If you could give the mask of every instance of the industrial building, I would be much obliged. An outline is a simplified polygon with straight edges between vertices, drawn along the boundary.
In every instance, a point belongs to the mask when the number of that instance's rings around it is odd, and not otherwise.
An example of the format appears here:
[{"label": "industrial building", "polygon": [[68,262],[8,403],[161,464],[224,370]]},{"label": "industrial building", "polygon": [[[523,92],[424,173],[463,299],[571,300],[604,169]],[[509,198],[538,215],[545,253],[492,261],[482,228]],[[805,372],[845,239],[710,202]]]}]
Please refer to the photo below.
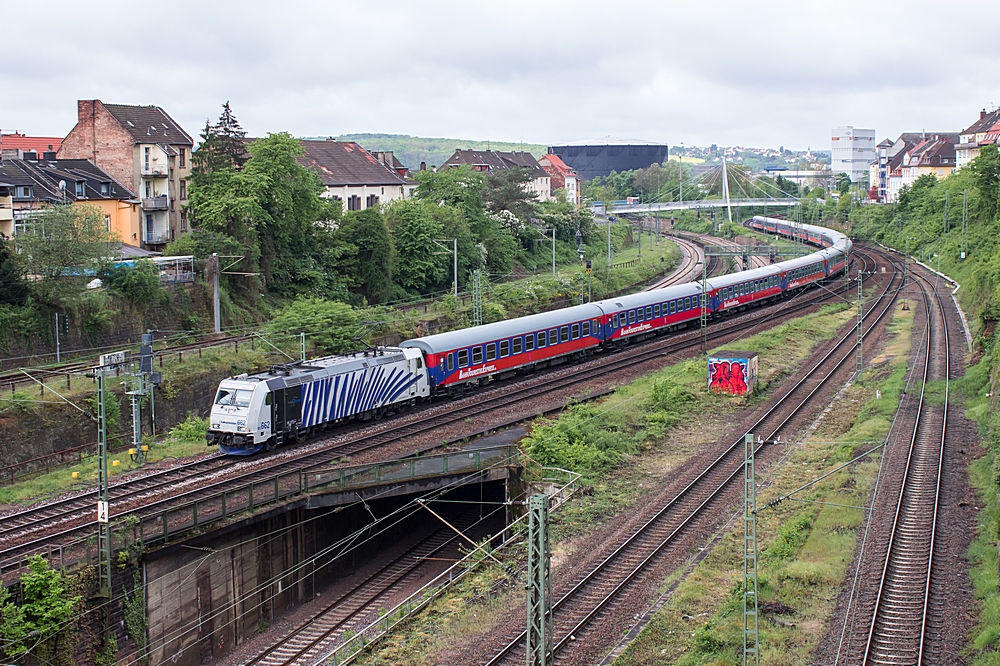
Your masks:
[{"label": "industrial building", "polygon": [[548,153],[556,155],[577,173],[582,180],[591,180],[596,177],[607,177],[612,171],[619,172],[645,168],[655,163],[666,163],[669,149],[667,145],[638,140],[605,137],[607,138],[588,139],[557,146],[548,146]]}]

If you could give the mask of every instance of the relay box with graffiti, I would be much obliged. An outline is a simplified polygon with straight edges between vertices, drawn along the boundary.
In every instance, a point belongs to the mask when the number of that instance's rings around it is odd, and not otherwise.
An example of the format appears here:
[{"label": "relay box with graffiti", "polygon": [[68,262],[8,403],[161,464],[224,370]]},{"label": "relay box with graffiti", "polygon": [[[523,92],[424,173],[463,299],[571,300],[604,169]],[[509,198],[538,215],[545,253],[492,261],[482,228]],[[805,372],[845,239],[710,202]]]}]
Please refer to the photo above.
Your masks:
[{"label": "relay box with graffiti", "polygon": [[708,358],[708,386],[710,391],[742,396],[752,394],[758,375],[758,354],[754,352],[730,351],[724,350],[716,353]]}]

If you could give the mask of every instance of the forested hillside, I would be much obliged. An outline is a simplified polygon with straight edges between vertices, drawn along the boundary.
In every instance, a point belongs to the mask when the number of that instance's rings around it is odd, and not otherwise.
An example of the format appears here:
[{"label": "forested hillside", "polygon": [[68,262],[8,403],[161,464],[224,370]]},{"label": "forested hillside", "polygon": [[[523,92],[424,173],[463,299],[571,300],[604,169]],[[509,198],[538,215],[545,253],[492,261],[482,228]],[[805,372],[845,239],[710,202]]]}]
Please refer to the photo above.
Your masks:
[{"label": "forested hillside", "polygon": [[361,134],[347,134],[335,137],[339,141],[355,141],[367,150],[374,151],[392,151],[401,162],[412,170],[417,170],[422,161],[429,167],[440,165],[458,149],[513,151],[522,151],[529,152],[537,158],[545,154],[548,148],[543,145],[518,142],[417,137],[405,135],[359,133]]}]

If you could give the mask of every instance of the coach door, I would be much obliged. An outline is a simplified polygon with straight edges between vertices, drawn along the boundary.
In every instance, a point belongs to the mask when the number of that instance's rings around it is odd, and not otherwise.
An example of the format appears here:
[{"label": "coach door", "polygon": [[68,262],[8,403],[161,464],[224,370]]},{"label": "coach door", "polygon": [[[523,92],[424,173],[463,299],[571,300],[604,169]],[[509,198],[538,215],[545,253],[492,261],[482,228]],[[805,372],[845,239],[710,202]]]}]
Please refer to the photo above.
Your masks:
[{"label": "coach door", "polygon": [[[418,380],[419,374],[422,367],[422,356],[417,356],[419,357],[409,359],[409,370],[412,382],[409,387],[409,395],[414,396],[417,394],[419,381]],[[444,364],[444,359],[442,358],[440,363]]]},{"label": "coach door", "polygon": [[283,432],[285,427],[285,388],[278,389],[273,392],[273,398],[271,406],[271,412],[273,425],[272,432],[277,433]]}]

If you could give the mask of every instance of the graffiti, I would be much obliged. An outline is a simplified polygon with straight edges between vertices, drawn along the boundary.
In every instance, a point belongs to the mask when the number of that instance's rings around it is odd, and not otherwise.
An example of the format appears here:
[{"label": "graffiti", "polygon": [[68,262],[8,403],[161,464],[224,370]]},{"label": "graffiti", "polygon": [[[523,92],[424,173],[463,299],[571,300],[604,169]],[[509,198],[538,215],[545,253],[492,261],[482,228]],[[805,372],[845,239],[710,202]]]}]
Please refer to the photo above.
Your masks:
[{"label": "graffiti", "polygon": [[711,391],[739,395],[743,395],[748,392],[747,379],[748,364],[744,361],[730,360],[711,361],[711,375],[709,387]]}]

